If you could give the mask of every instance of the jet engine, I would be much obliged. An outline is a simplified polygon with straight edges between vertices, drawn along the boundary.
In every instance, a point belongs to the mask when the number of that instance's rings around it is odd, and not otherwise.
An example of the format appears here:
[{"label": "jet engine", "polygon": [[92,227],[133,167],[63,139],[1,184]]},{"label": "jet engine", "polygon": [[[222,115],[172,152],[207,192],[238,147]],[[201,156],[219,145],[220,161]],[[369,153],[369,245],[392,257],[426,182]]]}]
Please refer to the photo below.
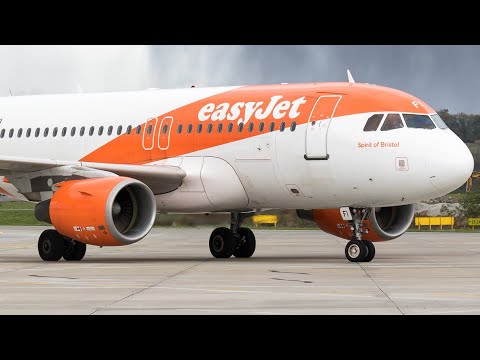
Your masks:
[{"label": "jet engine", "polygon": [[118,246],[132,244],[144,238],[149,232],[154,224],[156,213],[156,202],[152,192],[148,186],[138,180],[124,177],[101,178],[67,181],[55,185],[59,188],[54,192],[52,199],[36,204],[35,215],[38,220],[52,224],[59,233],[75,240],[88,244],[100,246]]},{"label": "jet engine", "polygon": [[[413,204],[400,206],[372,208],[369,216],[365,219],[363,228],[367,233],[363,235],[362,239],[374,242],[392,240],[404,234],[410,226],[414,217],[415,208]],[[297,210],[297,214],[300,218],[316,222],[320,229],[331,234],[348,240],[352,240],[352,230],[350,224],[342,218],[339,209],[315,209],[313,210]]]}]

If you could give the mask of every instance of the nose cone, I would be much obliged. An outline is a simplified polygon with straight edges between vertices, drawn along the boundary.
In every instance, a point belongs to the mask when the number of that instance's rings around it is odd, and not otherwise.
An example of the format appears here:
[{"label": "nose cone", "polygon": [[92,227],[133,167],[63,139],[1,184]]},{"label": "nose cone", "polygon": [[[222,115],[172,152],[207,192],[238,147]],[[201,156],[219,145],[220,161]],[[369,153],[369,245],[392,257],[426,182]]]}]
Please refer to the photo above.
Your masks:
[{"label": "nose cone", "polygon": [[440,145],[432,155],[432,161],[429,162],[430,178],[431,183],[439,192],[439,196],[444,195],[462,186],[472,174],[474,166],[474,159],[468,147],[455,135],[452,132],[449,140]]}]

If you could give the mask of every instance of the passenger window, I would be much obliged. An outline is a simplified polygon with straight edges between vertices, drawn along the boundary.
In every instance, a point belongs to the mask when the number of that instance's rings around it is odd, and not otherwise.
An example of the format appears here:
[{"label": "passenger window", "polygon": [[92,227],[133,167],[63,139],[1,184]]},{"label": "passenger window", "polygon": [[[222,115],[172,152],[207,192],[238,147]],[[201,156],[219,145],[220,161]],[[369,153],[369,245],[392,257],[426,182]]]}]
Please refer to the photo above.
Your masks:
[{"label": "passenger window", "polygon": [[435,115],[431,115],[431,117],[434,122],[439,129],[447,129],[448,127],[441,117],[437,114],[433,114]]},{"label": "passenger window", "polygon": [[31,128],[28,128],[26,132],[26,137],[29,138],[31,134]]},{"label": "passenger window", "polygon": [[282,122],[280,125],[280,130],[282,133],[285,129],[285,124],[286,126],[285,122]]},{"label": "passenger window", "polygon": [[9,138],[12,138],[14,133],[14,129],[10,129],[9,134]]},{"label": "passenger window", "polygon": [[296,127],[296,123],[294,120],[291,124],[290,129],[291,132],[295,131]]},{"label": "passenger window", "polygon": [[211,133],[213,128],[213,126],[210,122],[210,124],[208,124],[207,131],[207,133]]},{"label": "passenger window", "polygon": [[151,134],[153,129],[153,125],[151,124],[150,124],[147,129],[147,134],[149,135]]},{"label": "passenger window", "polygon": [[168,125],[167,124],[163,126],[162,131],[163,134],[166,134],[168,130]]},{"label": "passenger window", "polygon": [[197,133],[201,133],[202,131],[203,126],[204,125],[200,124],[197,126]]},{"label": "passenger window", "polygon": [[375,131],[377,130],[380,123],[383,118],[384,115],[382,114],[374,114],[368,119],[364,127],[363,131],[367,132],[368,131]]},{"label": "passenger window", "polygon": [[181,124],[179,124],[177,129],[177,133],[180,134],[181,134],[183,129],[183,125]]},{"label": "passenger window", "polygon": [[[63,138],[66,134],[67,132],[67,127],[64,127],[62,130],[62,134],[61,134]],[[39,130],[38,128],[37,130]]]},{"label": "passenger window", "polygon": [[40,128],[37,128],[35,132],[35,137],[38,137],[40,133]]},{"label": "passenger window", "polygon": [[49,128],[47,128],[49,127],[45,128],[44,133],[44,137],[47,137],[49,133]]},{"label": "passenger window", "polygon": [[79,135],[83,137],[85,133],[85,128],[83,125],[80,130]]},{"label": "passenger window", "polygon": [[121,135],[122,133],[122,129],[124,128],[120,125],[119,127],[118,125],[117,131],[117,135]]},{"label": "passenger window", "polygon": [[254,123],[250,123],[248,127],[248,132],[252,132],[254,127]]},{"label": "passenger window", "polygon": [[435,125],[432,121],[428,115],[403,114],[402,114],[405,121],[406,125],[409,128],[424,129],[435,129]]},{"label": "passenger window", "polygon": [[187,133],[190,134],[191,133],[193,129],[193,125],[191,124],[189,124],[187,128]]},{"label": "passenger window", "polygon": [[222,132],[223,128],[223,124],[221,123],[219,123],[217,127],[217,132],[220,133]]},{"label": "passenger window", "polygon": [[259,132],[263,132],[265,124],[263,123],[265,122],[261,122],[259,125]]},{"label": "passenger window", "polygon": [[71,131],[71,135],[72,137],[75,136],[76,131],[76,127],[72,127]]},{"label": "passenger window", "polygon": [[94,126],[91,126],[89,132],[89,136],[93,136],[94,132]]},{"label": "passenger window", "polygon": [[242,133],[244,125],[243,122],[239,124],[238,125],[238,132],[241,133]]},{"label": "passenger window", "polygon": [[100,137],[103,133],[104,127],[102,126],[100,126],[98,130],[98,134]]},{"label": "passenger window", "polygon": [[404,126],[399,114],[388,114],[381,128],[381,131],[387,131],[400,128],[403,128]]},{"label": "passenger window", "polygon": [[[58,128],[56,127],[55,127],[52,132],[52,136],[55,137],[56,137],[58,132]],[[27,131],[28,135],[29,137],[29,131]]]},{"label": "passenger window", "polygon": [[[108,136],[112,135],[113,131],[113,126],[109,126],[107,133]],[[150,132],[149,135],[151,132],[150,130]]]},{"label": "passenger window", "polygon": [[19,139],[21,136],[23,131],[21,127],[18,131],[17,136]]},{"label": "passenger window", "polygon": [[132,130],[132,126],[130,124],[127,128],[126,132],[129,136],[130,135]]},{"label": "passenger window", "polygon": [[229,123],[227,130],[230,134],[233,130],[233,123]]},{"label": "passenger window", "polygon": [[275,122],[271,122],[269,127],[269,131],[272,132],[275,130]]},{"label": "passenger window", "polygon": [[5,129],[2,129],[0,132],[0,138],[4,138],[5,134]]},{"label": "passenger window", "polygon": [[142,125],[138,125],[136,129],[136,135],[139,135],[141,133],[141,129]]}]

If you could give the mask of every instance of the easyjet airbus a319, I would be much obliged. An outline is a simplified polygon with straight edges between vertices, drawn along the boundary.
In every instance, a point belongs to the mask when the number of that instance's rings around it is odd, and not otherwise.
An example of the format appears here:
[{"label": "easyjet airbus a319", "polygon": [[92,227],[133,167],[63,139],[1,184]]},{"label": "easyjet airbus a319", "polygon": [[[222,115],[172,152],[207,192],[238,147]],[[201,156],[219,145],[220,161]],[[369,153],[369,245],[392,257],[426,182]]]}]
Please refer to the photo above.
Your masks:
[{"label": "easyjet airbus a319", "polygon": [[411,224],[414,214],[414,203],[446,194],[464,184],[473,171],[473,158],[468,148],[445,124],[432,108],[414,96],[390,88],[351,82],[176,89],[172,90],[150,89],[146,91],[3,97],[0,101],[0,192],[13,198],[37,203],[34,213],[37,219],[52,224],[55,230],[46,230],[39,236],[38,249],[41,258],[46,261],[81,260],[86,253],[86,245],[115,246],[132,244],[144,238],[152,228],[157,211],[189,213],[231,212],[231,228],[215,228],[209,239],[210,252],[216,258],[249,258],[255,253],[256,241],[253,232],[241,225],[245,218],[264,209],[296,209],[299,217],[314,220],[322,230],[347,240],[345,254],[348,260],[356,262],[371,261],[376,253],[373,242],[391,240],[401,236]]}]

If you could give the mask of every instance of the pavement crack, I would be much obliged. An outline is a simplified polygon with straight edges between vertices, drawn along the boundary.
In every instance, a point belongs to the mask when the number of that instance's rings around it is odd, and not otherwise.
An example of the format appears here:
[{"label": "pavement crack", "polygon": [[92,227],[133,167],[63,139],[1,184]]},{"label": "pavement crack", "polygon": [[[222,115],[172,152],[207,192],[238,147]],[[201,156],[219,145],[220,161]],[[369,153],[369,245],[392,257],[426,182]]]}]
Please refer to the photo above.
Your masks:
[{"label": "pavement crack", "polygon": [[268,270],[271,272],[275,273],[290,274],[307,275],[311,275],[310,273],[298,272],[287,272],[275,270]]},{"label": "pavement crack", "polygon": [[314,283],[311,281],[298,280],[292,279],[287,279],[275,278],[271,278],[272,280],[289,281],[297,282],[308,283]]},{"label": "pavement crack", "polygon": [[38,275],[32,274],[34,275],[28,275],[31,277],[49,278],[56,279],[65,279],[78,280],[79,278],[66,277],[54,276]]},{"label": "pavement crack", "polygon": [[388,299],[397,309],[402,315],[406,315],[403,312],[395,302],[390,297],[375,281],[366,270],[360,263],[357,263],[357,264],[364,272],[375,285]]},{"label": "pavement crack", "polygon": [[132,293],[120,299],[114,301],[104,306],[97,309],[89,314],[89,315],[93,315],[97,312],[107,308],[115,304],[134,296],[146,290],[150,289],[159,285],[169,280],[190,270],[211,260],[207,260],[196,264],[189,267],[173,274],[162,280],[149,286]]}]

